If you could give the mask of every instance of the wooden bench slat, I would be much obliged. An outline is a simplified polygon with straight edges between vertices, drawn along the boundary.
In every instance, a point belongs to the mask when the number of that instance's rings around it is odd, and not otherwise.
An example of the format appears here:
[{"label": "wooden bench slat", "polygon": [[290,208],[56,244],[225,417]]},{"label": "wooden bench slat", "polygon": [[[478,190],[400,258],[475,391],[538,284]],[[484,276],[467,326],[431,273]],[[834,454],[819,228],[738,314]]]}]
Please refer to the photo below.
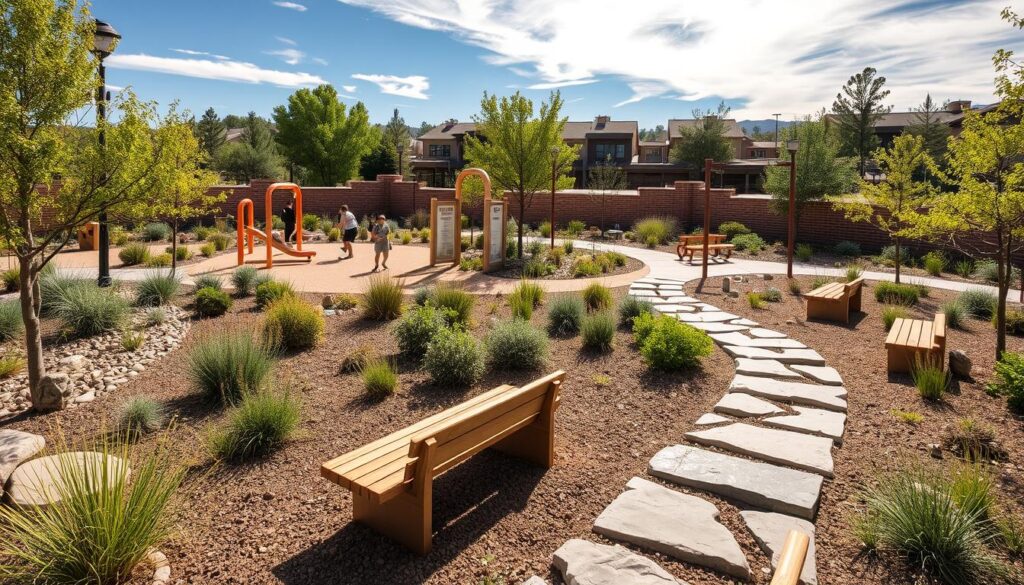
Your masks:
[{"label": "wooden bench slat", "polygon": [[896,344],[901,330],[903,319],[898,317],[894,322],[886,338],[885,343],[887,346]]},{"label": "wooden bench slat", "polygon": [[920,340],[923,322],[918,320],[910,320],[910,326],[909,330],[910,332],[906,342],[906,345],[913,347],[920,347]]}]

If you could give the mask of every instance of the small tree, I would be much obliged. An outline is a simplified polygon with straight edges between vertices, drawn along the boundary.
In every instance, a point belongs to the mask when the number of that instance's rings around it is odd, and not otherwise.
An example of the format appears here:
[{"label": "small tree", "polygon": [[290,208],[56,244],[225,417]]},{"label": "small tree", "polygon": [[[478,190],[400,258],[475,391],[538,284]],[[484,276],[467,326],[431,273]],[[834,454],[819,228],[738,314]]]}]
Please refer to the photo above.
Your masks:
[{"label": "small tree", "polygon": [[589,170],[587,183],[591,199],[598,201],[601,209],[601,231],[603,236],[605,230],[606,214],[608,199],[614,191],[626,189],[627,185],[626,176],[622,168],[614,164],[610,156],[605,160],[595,165]]},{"label": "small tree", "polygon": [[725,120],[731,110],[722,102],[715,111],[693,110],[692,115],[697,124],[681,128],[679,140],[670,152],[670,159],[673,163],[685,165],[691,168],[691,177],[695,172],[699,178],[703,170],[706,158],[718,162],[730,161],[734,156],[732,146],[724,134],[726,130]]},{"label": "small tree", "polygon": [[937,162],[942,160],[946,151],[947,143],[950,133],[950,127],[939,119],[938,115],[943,109],[934,103],[929,93],[922,104],[916,110],[913,123],[906,129],[907,133],[922,137],[924,144],[924,148],[933,161]]},{"label": "small tree", "polygon": [[247,183],[254,179],[267,178],[280,178],[284,171],[281,158],[273,138],[269,123],[251,111],[247,116],[241,120],[242,135],[239,141],[222,145],[216,155],[216,167],[231,179],[243,183]]},{"label": "small tree", "polygon": [[226,139],[226,127],[220,119],[212,107],[207,109],[199,121],[195,126],[195,133],[200,146],[205,153],[208,160],[212,159],[214,155],[224,143]]},{"label": "small tree", "polygon": [[[400,148],[404,149],[408,146],[410,139],[409,129],[403,118],[399,116],[399,111],[396,107],[393,112],[393,116],[383,128],[381,141],[389,147],[400,161],[404,167],[407,162],[407,157],[398,157],[397,153]],[[403,168],[398,168],[398,164],[393,164],[392,168],[394,173],[405,176],[405,172]]]},{"label": "small tree", "polygon": [[844,155],[858,157],[858,177],[863,177],[865,170],[865,162],[870,153],[878,147],[878,139],[874,131],[874,124],[885,114],[892,109],[881,102],[891,93],[883,88],[886,81],[885,77],[876,77],[877,70],[867,66],[863,71],[850,77],[833,103],[833,112],[836,116]]},{"label": "small tree", "polygon": [[359,175],[365,180],[375,180],[379,174],[388,174],[393,173],[396,165],[394,153],[390,146],[382,141],[361,158],[359,169]]},{"label": "small tree", "polygon": [[466,158],[475,165],[485,169],[491,177],[498,195],[505,191],[510,192],[518,207],[518,225],[517,250],[520,258],[523,254],[523,236],[525,214],[537,193],[549,191],[551,187],[553,164],[551,150],[557,148],[558,152],[555,158],[556,189],[572,188],[574,178],[564,175],[578,156],[578,149],[563,142],[561,135],[567,119],[559,117],[563,102],[558,92],[552,93],[548,101],[541,104],[538,117],[534,118],[534,103],[519,93],[499,99],[485,92],[481,102],[481,113],[475,117],[476,133],[484,139],[471,135],[466,138]]},{"label": "small tree", "polygon": [[868,222],[889,235],[896,252],[895,282],[900,284],[901,238],[913,233],[912,227],[917,220],[921,207],[935,191],[931,183],[915,179],[920,172],[934,168],[934,163],[927,151],[923,137],[904,134],[897,137],[890,149],[878,149],[874,155],[886,177],[886,181],[876,184],[862,180],[860,196],[843,198],[836,201],[835,208],[843,212],[847,219],[856,222]]},{"label": "small tree", "polygon": [[[800,142],[797,158],[795,199],[796,203],[795,215],[798,221],[807,203],[821,199],[829,195],[841,195],[849,192],[857,182],[856,174],[850,159],[839,156],[839,143],[836,135],[825,122],[823,114],[819,114],[816,120],[808,116],[802,121],[783,129],[781,139],[783,145],[787,140],[796,139]],[[765,172],[764,190],[772,195],[771,210],[779,214],[788,214],[790,173],[789,167],[769,166]],[[790,153],[784,149],[780,157],[789,161]]]}]

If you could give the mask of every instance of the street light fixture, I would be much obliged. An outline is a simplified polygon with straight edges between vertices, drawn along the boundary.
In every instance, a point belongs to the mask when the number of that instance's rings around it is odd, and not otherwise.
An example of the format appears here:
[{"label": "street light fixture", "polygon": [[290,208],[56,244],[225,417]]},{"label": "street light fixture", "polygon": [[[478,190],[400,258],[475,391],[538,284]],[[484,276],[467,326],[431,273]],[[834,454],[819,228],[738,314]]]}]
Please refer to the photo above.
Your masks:
[{"label": "street light fixture", "polygon": [[[121,36],[111,25],[103,21],[95,20],[94,41],[92,51],[98,62],[99,85],[96,96],[98,139],[102,151],[106,149],[105,136],[106,105],[109,99],[105,82],[105,67],[102,61],[114,51]],[[109,260],[109,236],[106,211],[104,207],[98,216],[99,228],[99,273],[97,282],[98,286],[105,287],[110,286],[111,282]],[[106,183],[106,175],[102,181]]]},{"label": "street light fixture", "polygon": [[403,175],[402,157],[405,149],[403,145],[400,144],[397,148],[398,160],[398,165],[397,174]]},{"label": "street light fixture", "polygon": [[561,149],[557,146],[552,146],[550,150],[552,161],[551,190],[551,205],[550,222],[551,226],[550,235],[550,243],[552,250],[555,246],[555,228],[556,216],[555,211],[556,207],[555,202],[558,159]]},{"label": "street light fixture", "polygon": [[788,214],[787,268],[787,277],[791,279],[793,275],[792,267],[795,243],[795,234],[796,230],[795,213],[796,175],[796,155],[799,148],[799,140],[788,140],[786,146],[787,150],[790,154],[790,159],[789,163],[790,171],[789,203]]}]

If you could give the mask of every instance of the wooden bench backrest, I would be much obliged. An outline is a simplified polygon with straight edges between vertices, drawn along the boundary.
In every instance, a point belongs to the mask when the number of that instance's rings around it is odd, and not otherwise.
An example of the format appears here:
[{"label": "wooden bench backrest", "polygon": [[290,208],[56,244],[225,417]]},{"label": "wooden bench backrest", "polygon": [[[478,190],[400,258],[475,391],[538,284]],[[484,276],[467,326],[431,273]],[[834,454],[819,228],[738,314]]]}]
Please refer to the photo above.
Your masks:
[{"label": "wooden bench backrest", "polygon": [[849,293],[850,292],[855,291],[861,287],[863,282],[863,277],[859,277],[854,280],[846,283],[844,286],[845,291]]},{"label": "wooden bench backrest", "polygon": [[[520,429],[532,423],[548,408],[554,408],[565,372],[557,371],[527,385],[501,394],[459,414],[439,426],[412,437],[409,446],[409,456],[414,459],[406,465],[405,480],[413,479],[419,472],[436,476]],[[429,471],[420,463],[425,457],[428,461]]]},{"label": "wooden bench backrest", "polygon": [[934,343],[944,346],[944,342],[946,335],[946,314],[940,312],[935,315],[933,326],[933,333]]},{"label": "wooden bench backrest", "polygon": [[[679,235],[679,242],[687,245],[702,244],[703,242],[703,234],[694,234],[692,235]],[[725,241],[725,235],[721,234],[709,234],[709,243],[712,244],[721,243]]]}]

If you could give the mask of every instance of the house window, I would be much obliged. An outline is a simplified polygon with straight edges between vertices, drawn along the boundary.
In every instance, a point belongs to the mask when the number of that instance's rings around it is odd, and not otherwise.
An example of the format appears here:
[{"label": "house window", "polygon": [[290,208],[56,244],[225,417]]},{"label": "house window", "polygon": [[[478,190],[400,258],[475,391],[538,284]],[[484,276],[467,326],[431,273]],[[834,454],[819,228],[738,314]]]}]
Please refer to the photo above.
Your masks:
[{"label": "house window", "polygon": [[654,163],[661,162],[661,155],[659,149],[647,149],[644,158],[645,162]]},{"label": "house window", "polygon": [[429,145],[428,154],[431,158],[450,158],[450,145],[440,145],[433,144]]},{"label": "house window", "polygon": [[602,161],[608,159],[609,157],[615,160],[621,160],[625,159],[625,144],[595,144],[595,153],[597,161]]}]

